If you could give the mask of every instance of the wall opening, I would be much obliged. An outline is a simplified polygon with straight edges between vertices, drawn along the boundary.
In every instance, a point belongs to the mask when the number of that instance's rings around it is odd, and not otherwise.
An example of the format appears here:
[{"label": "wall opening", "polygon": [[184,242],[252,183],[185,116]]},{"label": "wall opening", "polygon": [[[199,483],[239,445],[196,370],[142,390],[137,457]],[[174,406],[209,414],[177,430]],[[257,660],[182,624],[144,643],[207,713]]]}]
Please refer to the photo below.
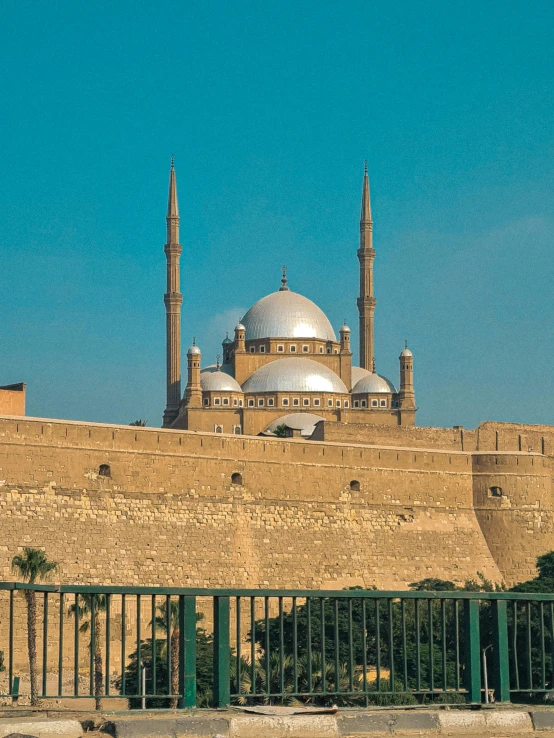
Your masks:
[{"label": "wall opening", "polygon": [[237,485],[242,485],[243,481],[242,474],[236,472],[232,474],[231,478],[232,484]]},{"label": "wall opening", "polygon": [[98,472],[99,476],[110,477],[111,477],[111,472],[110,465],[106,464],[101,464]]},{"label": "wall opening", "polygon": [[360,491],[360,482],[356,480],[352,480],[350,483],[350,490],[353,491]]},{"label": "wall opening", "polygon": [[489,496],[494,497],[501,497],[503,496],[503,492],[501,487],[497,486],[493,486],[489,488]]}]

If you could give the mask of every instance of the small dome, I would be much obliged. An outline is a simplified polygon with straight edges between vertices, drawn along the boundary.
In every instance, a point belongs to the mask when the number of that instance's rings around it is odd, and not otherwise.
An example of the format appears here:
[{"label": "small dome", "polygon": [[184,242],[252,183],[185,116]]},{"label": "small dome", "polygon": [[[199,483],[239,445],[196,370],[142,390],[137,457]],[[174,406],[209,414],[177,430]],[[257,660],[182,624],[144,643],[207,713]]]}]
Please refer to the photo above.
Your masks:
[{"label": "small dome", "polygon": [[246,339],[277,338],[317,338],[336,342],[336,336],[328,319],[318,306],[306,297],[289,290],[280,290],[269,295],[256,302],[248,311],[244,317],[243,322],[246,329]]},{"label": "small dome", "polygon": [[331,370],[325,366],[312,360],[303,358],[286,358],[273,361],[261,367],[243,383],[243,391],[252,393],[261,392],[310,392],[347,393],[347,389],[341,379]]},{"label": "small dome", "polygon": [[301,436],[311,436],[317,423],[325,420],[322,416],[309,413],[293,413],[281,417],[276,420],[272,421],[266,429],[264,433],[273,433],[278,426],[284,425],[293,430],[301,430]]},{"label": "small dome", "polygon": [[226,334],[226,338],[223,340],[222,345],[225,346],[231,344],[232,344],[232,340]]},{"label": "small dome", "polygon": [[413,357],[413,354],[407,347],[401,352],[400,357]]},{"label": "small dome", "polygon": [[351,377],[352,387],[354,387],[360,379],[371,374],[371,371],[355,366],[351,366]]},{"label": "small dome", "polygon": [[396,393],[397,391],[393,384],[386,378],[375,373],[370,373],[360,379],[355,385],[352,390],[352,394],[381,393]]},{"label": "small dome", "polygon": [[345,324],[341,327],[340,332],[343,333],[350,333],[351,331],[351,329]]},{"label": "small dome", "polygon": [[219,391],[242,392],[241,388],[237,381],[231,376],[225,372],[217,370],[212,372],[201,372],[200,377],[201,388],[205,391]]},{"label": "small dome", "polygon": [[190,346],[187,352],[187,356],[195,355],[199,355],[202,353],[201,352],[198,346],[194,345]]},{"label": "small dome", "polygon": [[239,322],[235,328],[235,331],[244,331],[246,330],[244,324],[243,326],[242,322]]}]

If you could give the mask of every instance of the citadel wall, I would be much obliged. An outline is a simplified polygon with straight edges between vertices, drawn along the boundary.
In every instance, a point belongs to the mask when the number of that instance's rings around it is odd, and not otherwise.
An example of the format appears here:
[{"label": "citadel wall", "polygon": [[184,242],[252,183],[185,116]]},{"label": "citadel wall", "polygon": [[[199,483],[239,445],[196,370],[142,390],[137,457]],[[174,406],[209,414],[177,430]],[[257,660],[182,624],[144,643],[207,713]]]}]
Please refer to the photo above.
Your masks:
[{"label": "citadel wall", "polygon": [[[398,588],[431,575],[461,581],[480,572],[498,582],[502,575],[482,533],[473,507],[474,473],[472,455],[462,452],[311,442],[45,420],[0,418],[0,576],[10,580],[9,564],[19,545],[44,546],[50,558],[59,561],[61,582],[196,586],[334,588],[356,585]],[[549,497],[546,467],[537,467],[545,506]],[[111,477],[98,475],[101,464],[109,465]],[[232,474],[242,474],[242,484],[232,482]],[[495,554],[502,558],[501,543]]]},{"label": "citadel wall", "polygon": [[479,424],[477,430],[477,446],[479,450],[522,451],[530,451],[554,457],[554,426],[490,422]]},{"label": "citadel wall", "polygon": [[393,446],[458,451],[476,451],[476,431],[459,428],[438,428],[400,425],[396,423],[387,425],[374,425],[367,422],[357,422],[318,423],[312,438],[316,440],[344,443],[349,443],[379,445],[380,444]]},{"label": "citadel wall", "polygon": [[343,443],[355,443],[377,445],[381,444],[394,446],[463,451],[469,452],[476,451],[532,452],[554,457],[554,426],[493,422],[489,421],[482,423],[474,430],[456,426],[452,428],[440,428],[398,425],[389,425],[373,424],[367,421],[358,423],[354,417],[351,422],[319,423],[312,437],[315,440]]},{"label": "citadel wall", "polygon": [[547,457],[533,454],[511,454],[499,452],[473,454],[473,482],[475,511],[482,531],[492,554],[508,586],[533,578],[536,574],[535,564],[537,556],[554,549],[554,512],[552,502],[552,462]]}]

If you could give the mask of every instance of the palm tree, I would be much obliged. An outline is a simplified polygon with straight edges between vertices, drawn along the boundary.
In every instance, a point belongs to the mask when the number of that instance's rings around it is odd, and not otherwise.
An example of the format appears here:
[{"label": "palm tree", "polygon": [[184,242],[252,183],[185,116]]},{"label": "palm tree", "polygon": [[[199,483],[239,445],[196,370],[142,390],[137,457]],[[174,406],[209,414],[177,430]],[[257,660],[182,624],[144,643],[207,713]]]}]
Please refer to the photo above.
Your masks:
[{"label": "palm tree", "polygon": [[[79,620],[82,620],[79,630],[82,634],[89,632],[91,626],[93,599],[94,598],[94,682],[95,708],[98,710],[102,709],[101,697],[103,694],[103,663],[101,647],[101,624],[100,613],[106,611],[107,605],[107,599],[105,594],[79,594],[81,604],[75,603],[70,606],[68,610],[68,615],[73,616],[77,613]],[[92,641],[88,648],[92,648]]]},{"label": "palm tree", "polygon": [[[169,639],[169,643],[171,662],[170,685],[170,691],[172,695],[177,695],[179,688],[179,643],[180,639],[179,618],[179,607],[177,601],[171,599],[169,611],[169,624],[170,630]],[[157,607],[158,613],[155,618],[155,622],[150,621],[149,625],[154,627],[165,633],[167,639],[167,601]],[[176,708],[178,703],[178,697],[172,697],[170,700],[170,708]]]},{"label": "palm tree", "polygon": [[[16,573],[26,582],[33,584],[39,581],[47,579],[50,573],[57,570],[59,564],[49,560],[43,550],[23,547],[23,555],[18,554],[13,557],[11,564],[12,572]],[[30,671],[31,705],[36,707],[39,703],[38,690],[37,651],[36,646],[36,592],[32,589],[25,589],[24,593],[27,609],[27,632],[29,663]]]},{"label": "palm tree", "polygon": [[[179,606],[177,601],[171,599],[169,613],[169,625],[170,629],[169,642],[171,660],[170,689],[172,695],[177,695],[179,688],[179,657],[180,639],[179,616]],[[167,638],[167,601],[157,607],[158,614],[155,619],[155,628],[166,634]],[[171,697],[170,704],[170,708],[176,708],[178,703],[178,697]],[[203,620],[204,614],[196,612],[196,622]],[[167,654],[167,640],[162,650],[161,654]],[[152,620],[148,626],[153,627]]]}]

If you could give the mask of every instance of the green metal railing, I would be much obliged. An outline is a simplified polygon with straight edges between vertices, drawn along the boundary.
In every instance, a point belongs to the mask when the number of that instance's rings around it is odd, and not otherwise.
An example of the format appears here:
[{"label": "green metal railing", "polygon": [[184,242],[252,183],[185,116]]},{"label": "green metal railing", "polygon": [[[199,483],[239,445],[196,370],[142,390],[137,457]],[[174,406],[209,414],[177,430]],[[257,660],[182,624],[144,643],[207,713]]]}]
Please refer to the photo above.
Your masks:
[{"label": "green metal railing", "polygon": [[0,645],[5,671],[6,696],[18,699],[20,682],[28,684],[27,631],[26,609],[32,596],[36,605],[37,676],[41,698],[125,698],[131,707],[220,707],[232,704],[278,704],[296,701],[307,704],[371,705],[497,701],[502,702],[554,692],[554,595],[494,592],[436,592],[231,590],[33,585],[0,582]]}]

